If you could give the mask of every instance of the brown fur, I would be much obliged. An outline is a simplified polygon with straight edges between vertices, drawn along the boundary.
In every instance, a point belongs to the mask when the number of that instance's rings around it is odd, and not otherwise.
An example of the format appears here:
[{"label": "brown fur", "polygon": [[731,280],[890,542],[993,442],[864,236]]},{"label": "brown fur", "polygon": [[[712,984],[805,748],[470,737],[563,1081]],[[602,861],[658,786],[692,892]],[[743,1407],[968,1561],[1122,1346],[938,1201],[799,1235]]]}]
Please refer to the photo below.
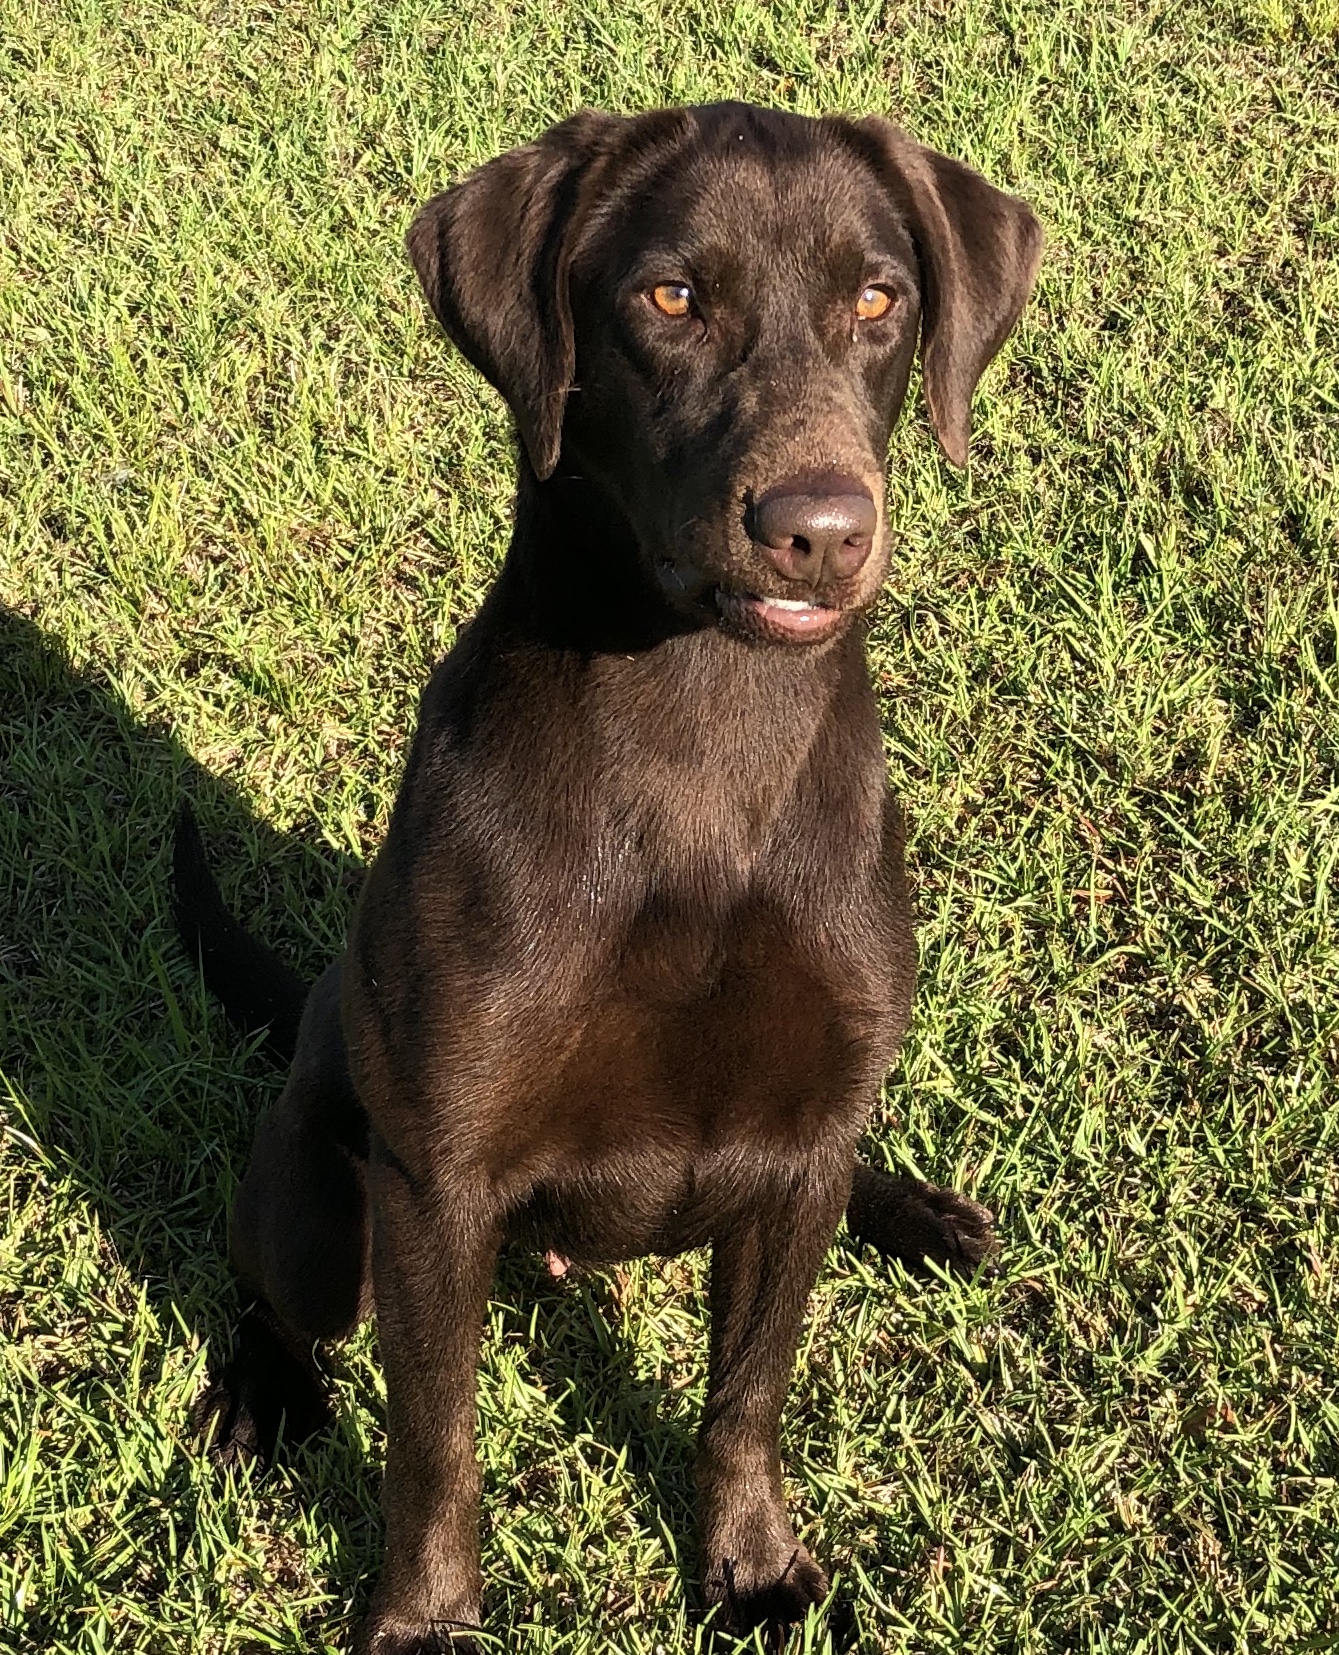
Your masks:
[{"label": "brown fur", "polygon": [[[782,1502],[778,1425],[807,1296],[840,1217],[889,1256],[974,1267],[992,1246],[989,1214],[964,1198],[857,1164],[856,1142],[910,1015],[914,957],[899,813],[889,794],[860,618],[889,562],[882,467],[919,336],[929,410],[947,454],[965,458],[972,388],[1027,299],[1040,245],[1030,210],[881,121],[825,121],[725,105],[622,119],[585,113],[483,168],[423,209],[408,248],[433,308],[454,340],[510,401],[522,440],[515,534],[497,585],[427,687],[403,785],[341,959],[309,995],[284,1098],[263,1122],[232,1213],[232,1258],[262,1321],[211,1398],[233,1443],[254,1439],[265,1349],[297,1413],[314,1405],[283,1363],[313,1341],[341,1338],[375,1305],[388,1392],[385,1567],[362,1642],[380,1655],[460,1647],[481,1617],[473,1386],[481,1319],[499,1245],[510,1237],[579,1263],[711,1246],[712,1354],[698,1465],[705,1592],[731,1626],[781,1629],[827,1592],[823,1571],[794,1536]],[[209,956],[210,884],[189,822],[178,843],[179,910],[228,1000],[227,947]],[[694,290],[694,314],[672,321],[647,299],[651,287],[678,279]],[[895,297],[887,319],[857,321],[855,299],[872,282]],[[253,1003],[267,1005],[255,943],[236,939]],[[822,634],[797,640],[795,612],[762,600],[790,597]]]}]

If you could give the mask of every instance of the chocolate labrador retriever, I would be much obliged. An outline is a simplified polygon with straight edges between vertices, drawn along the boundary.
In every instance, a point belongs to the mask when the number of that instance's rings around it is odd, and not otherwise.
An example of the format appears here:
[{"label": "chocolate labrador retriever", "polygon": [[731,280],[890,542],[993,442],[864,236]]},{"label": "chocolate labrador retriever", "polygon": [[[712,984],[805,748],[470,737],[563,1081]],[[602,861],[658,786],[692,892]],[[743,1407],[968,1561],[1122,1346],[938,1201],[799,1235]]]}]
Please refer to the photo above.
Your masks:
[{"label": "chocolate labrador retriever", "polygon": [[778,1425],[807,1296],[844,1210],[853,1233],[896,1259],[975,1266],[992,1247],[991,1215],[953,1192],[875,1171],[856,1159],[856,1141],[909,1018],[914,964],[899,812],[890,795],[861,625],[889,564],[883,465],[919,336],[926,403],[943,451],[965,461],[974,386],[1026,303],[1040,253],[1040,228],[1030,208],[880,119],[813,119],[727,103],[623,118],[584,112],[481,168],[422,208],[407,245],[427,299],[450,338],[508,401],[521,436],[514,534],[496,585],[431,680],[386,840],[362,891],[344,954],[308,992],[224,911],[189,818],[178,828],[176,900],[182,932],[233,1016],[293,1055],[283,1098],[262,1121],[231,1215],[231,1260],[254,1306],[208,1399],[217,1449],[264,1448],[282,1412],[293,1436],[320,1418],[313,1343],[344,1337],[375,1306],[387,1384],[386,1557],[361,1647],[381,1655],[469,1648],[481,1615],[474,1382],[481,1320],[500,1244],[518,1240],[548,1253],[551,1268],[711,1246],[711,1350],[697,1465],[704,1592],[727,1627],[784,1629],[827,1593],[825,1573],[794,1534],[783,1504]]}]

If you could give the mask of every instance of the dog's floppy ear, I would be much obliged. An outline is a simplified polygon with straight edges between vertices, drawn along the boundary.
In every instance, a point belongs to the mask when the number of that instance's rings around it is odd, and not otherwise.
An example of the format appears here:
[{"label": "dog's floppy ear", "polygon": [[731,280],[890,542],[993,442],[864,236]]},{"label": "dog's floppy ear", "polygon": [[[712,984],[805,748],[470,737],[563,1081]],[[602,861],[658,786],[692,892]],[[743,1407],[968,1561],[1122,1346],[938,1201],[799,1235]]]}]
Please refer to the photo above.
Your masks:
[{"label": "dog's floppy ear", "polygon": [[872,117],[852,123],[876,149],[876,161],[905,213],[921,260],[924,295],[922,326],[922,378],[929,413],[943,451],[958,466],[966,463],[971,425],[971,400],[978,380],[1012,328],[1032,290],[1042,247],[1041,224],[1026,203],[993,187],[967,166],[922,146],[885,119]]},{"label": "dog's floppy ear", "polygon": [[534,142],[492,160],[423,206],[407,234],[407,250],[433,311],[454,343],[508,401],[536,476],[546,479],[558,462],[565,405],[574,370],[574,340],[568,288],[568,264],[582,204],[582,182],[622,122],[616,117],[587,111],[562,122]]}]

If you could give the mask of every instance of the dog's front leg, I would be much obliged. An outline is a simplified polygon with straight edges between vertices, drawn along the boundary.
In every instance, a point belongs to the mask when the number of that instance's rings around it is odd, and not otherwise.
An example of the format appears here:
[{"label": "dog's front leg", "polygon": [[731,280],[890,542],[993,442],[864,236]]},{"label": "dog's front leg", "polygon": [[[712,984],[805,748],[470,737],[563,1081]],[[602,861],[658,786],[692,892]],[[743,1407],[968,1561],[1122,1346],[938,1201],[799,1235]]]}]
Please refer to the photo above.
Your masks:
[{"label": "dog's front leg", "polygon": [[824,1599],[829,1586],[822,1570],[796,1538],[785,1511],[779,1450],[780,1417],[807,1299],[841,1212],[847,1190],[839,1177],[823,1188],[807,1182],[766,1199],[713,1242],[710,1295],[712,1326],[709,1384],[698,1452],[699,1514],[707,1600],[721,1606],[721,1624],[736,1632],[763,1625],[774,1633],[802,1618],[809,1606]]},{"label": "dog's front leg", "polygon": [[476,1650],[468,1630],[479,1626],[481,1589],[478,1530],[479,1469],[475,1451],[476,1372],[482,1318],[500,1241],[497,1217],[480,1182],[432,1168],[420,1180],[379,1145],[374,1150],[369,1181],[373,1224],[372,1262],[380,1351],[387,1387],[387,1456],[383,1493],[386,1528],[386,1560],[360,1646],[369,1655],[434,1655]]}]

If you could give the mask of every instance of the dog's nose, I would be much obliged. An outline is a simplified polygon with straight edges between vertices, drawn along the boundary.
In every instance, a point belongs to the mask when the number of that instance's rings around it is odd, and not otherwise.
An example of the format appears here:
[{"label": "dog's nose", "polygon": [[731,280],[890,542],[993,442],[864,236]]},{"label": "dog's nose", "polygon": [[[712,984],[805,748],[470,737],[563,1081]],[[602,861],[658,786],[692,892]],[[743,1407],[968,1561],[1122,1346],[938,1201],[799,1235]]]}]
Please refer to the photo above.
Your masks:
[{"label": "dog's nose", "polygon": [[878,519],[876,507],[867,488],[854,477],[836,473],[779,483],[754,502],[747,525],[751,537],[784,577],[814,583],[825,573],[834,578],[847,578],[860,569],[870,555]]}]

